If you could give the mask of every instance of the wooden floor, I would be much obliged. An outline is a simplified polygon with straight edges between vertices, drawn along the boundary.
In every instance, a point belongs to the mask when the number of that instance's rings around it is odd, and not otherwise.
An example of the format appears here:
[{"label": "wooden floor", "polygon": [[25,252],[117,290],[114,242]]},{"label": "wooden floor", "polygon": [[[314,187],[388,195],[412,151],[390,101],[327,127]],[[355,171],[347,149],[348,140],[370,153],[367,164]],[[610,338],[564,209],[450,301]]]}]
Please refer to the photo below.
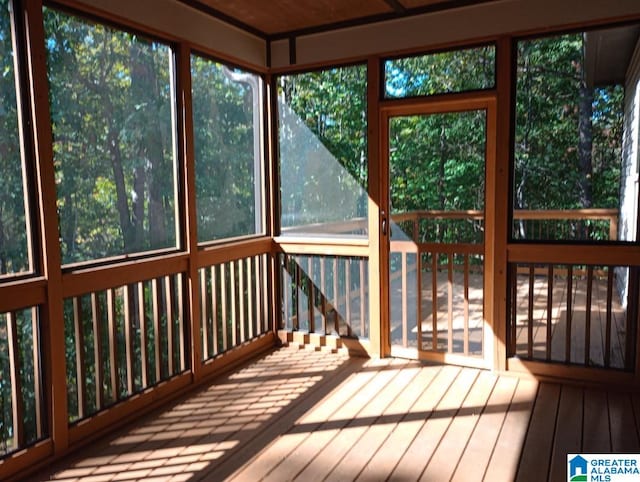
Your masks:
[{"label": "wooden floor", "polygon": [[365,481],[458,480],[462,481],[565,480],[567,452],[639,452],[640,396],[595,390],[496,375],[475,369],[429,365],[398,359],[367,360],[336,353],[289,347],[269,353],[232,374],[101,441],[59,465],[37,475],[33,480],[85,481],[136,480],[215,481],[356,480]]}]

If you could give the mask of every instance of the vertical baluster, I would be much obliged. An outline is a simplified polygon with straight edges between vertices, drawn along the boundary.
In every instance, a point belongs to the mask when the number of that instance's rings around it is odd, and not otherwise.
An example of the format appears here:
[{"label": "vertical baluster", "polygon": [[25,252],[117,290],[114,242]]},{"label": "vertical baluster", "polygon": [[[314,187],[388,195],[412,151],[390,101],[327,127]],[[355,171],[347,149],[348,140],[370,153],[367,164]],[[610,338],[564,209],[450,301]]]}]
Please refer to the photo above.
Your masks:
[{"label": "vertical baluster", "polygon": [[510,338],[511,354],[515,355],[517,351],[517,316],[518,294],[518,268],[516,264],[510,264],[511,300],[510,310],[511,314],[511,323]]},{"label": "vertical baluster", "polygon": [[144,294],[144,282],[138,282],[137,285],[138,307],[138,321],[140,329],[140,339],[141,351],[140,349],[141,366],[142,388],[148,387],[150,382],[150,374],[148,344],[148,326],[149,328],[148,318],[146,314],[146,306]]},{"label": "vertical baluster", "polygon": [[209,310],[210,304],[208,303],[207,282],[206,269],[199,269],[200,279],[200,295],[201,315],[202,337],[202,361],[206,360],[210,358],[211,354],[209,350],[209,318],[211,314]]},{"label": "vertical baluster", "polygon": [[408,278],[407,254],[404,250],[401,254],[401,272],[402,276],[401,281],[401,305],[402,327],[402,333],[403,347],[408,347],[408,304],[407,295],[408,283],[407,276]]},{"label": "vertical baluster", "polygon": [[237,302],[236,275],[237,263],[238,262],[234,261],[229,262],[230,277],[230,281],[229,285],[230,289],[231,334],[231,346],[233,347],[237,346],[238,342],[237,309]]},{"label": "vertical baluster", "polygon": [[464,355],[467,356],[469,355],[469,253],[464,253],[463,265],[464,275],[464,334],[463,332]]},{"label": "vertical baluster", "polygon": [[[22,447],[25,442],[24,417],[24,401],[22,395],[22,386],[20,374],[20,350],[18,336],[17,315],[14,311],[6,314],[7,340],[8,340],[11,394],[13,438],[13,448],[17,449]],[[80,396],[78,405],[80,406]]]},{"label": "vertical baluster", "polygon": [[162,352],[162,330],[161,321],[162,313],[161,309],[162,306],[161,293],[159,288],[157,279],[154,278],[151,282],[152,292],[152,307],[154,331],[155,377],[156,384],[157,383],[162,380],[163,353]]},{"label": "vertical baluster", "polygon": [[438,347],[438,281],[437,277],[438,269],[438,252],[432,252],[432,349],[437,351]]},{"label": "vertical baluster", "polygon": [[416,256],[416,302],[417,324],[417,344],[418,350],[423,350],[422,325],[423,320],[422,307],[422,281],[421,277],[422,273],[422,252],[418,249]]},{"label": "vertical baluster", "polygon": [[178,341],[179,345],[179,370],[182,371],[186,369],[186,348],[185,343],[188,338],[186,335],[186,327],[185,320],[186,312],[184,304],[184,297],[183,295],[186,288],[185,286],[186,280],[182,274],[178,274],[176,279],[177,285],[177,302],[176,311],[178,318],[178,327],[177,332],[179,337]]},{"label": "vertical baluster", "polygon": [[246,303],[244,289],[245,284],[244,277],[244,262],[241,258],[237,261],[238,277],[238,291],[239,313],[238,321],[239,323],[239,343],[246,341],[246,332],[245,323],[246,319],[245,312],[245,307]]},{"label": "vertical baluster", "polygon": [[568,268],[567,281],[566,322],[565,354],[565,362],[569,363],[571,360],[571,344],[572,322],[573,289],[573,266],[569,264]]},{"label": "vertical baluster", "polygon": [[604,367],[609,369],[611,360],[611,341],[612,319],[613,288],[613,277],[614,271],[612,267],[608,265],[607,270],[607,288],[606,311],[606,321],[605,342]]},{"label": "vertical baluster", "polygon": [[86,372],[84,350],[84,333],[81,308],[81,299],[78,297],[73,297],[73,315],[75,343],[76,379],[78,410],[78,416],[81,420],[87,415]]},{"label": "vertical baluster", "polygon": [[107,313],[109,337],[109,355],[110,377],[112,396],[112,400],[115,401],[119,400],[120,396],[120,388],[118,372],[117,345],[117,325],[115,303],[115,293],[113,289],[107,289]]},{"label": "vertical baluster", "polygon": [[340,335],[339,324],[339,305],[338,282],[338,258],[334,256],[333,261],[333,285],[334,307],[334,328],[337,335]]},{"label": "vertical baluster", "polygon": [[254,285],[252,264],[254,258],[248,257],[245,262],[245,266],[247,279],[246,281],[247,301],[247,325],[248,331],[247,333],[248,339],[253,339],[254,335],[254,323],[255,319],[254,314]]},{"label": "vertical baluster", "polygon": [[[269,258],[267,254],[263,254],[262,257],[262,275],[257,277],[263,281],[260,284],[262,290],[262,323],[263,331],[265,332],[269,330],[270,311],[269,306],[269,287],[267,282],[269,270],[268,268]],[[272,263],[272,269],[274,266]]]},{"label": "vertical baluster", "polygon": [[42,422],[43,403],[42,390],[41,365],[41,354],[39,320],[39,309],[34,306],[31,310],[32,340],[33,372],[34,388],[35,410],[36,436],[38,440],[43,437]]},{"label": "vertical baluster", "polygon": [[351,272],[352,258],[347,258],[344,260],[345,272],[345,304],[346,302],[345,311],[347,332],[347,336],[352,336],[352,328],[351,303],[352,299],[351,286]]},{"label": "vertical baluster", "polygon": [[366,290],[367,281],[365,277],[365,266],[366,260],[362,258],[359,258],[360,278],[360,284],[359,282],[360,290],[360,336],[365,337],[367,336],[366,329],[366,322],[365,324],[366,316],[366,306],[365,302],[366,294],[365,296]]},{"label": "vertical baluster", "polygon": [[552,347],[551,349],[552,339],[552,321],[553,299],[554,270],[553,264],[549,264],[548,268],[547,297],[547,315],[546,338],[546,352],[545,357],[547,361],[551,361],[551,355]]},{"label": "vertical baluster", "polygon": [[527,355],[529,359],[533,358],[533,326],[534,322],[533,315],[534,298],[535,282],[535,268],[534,264],[529,264],[529,280],[527,322]]},{"label": "vertical baluster", "polygon": [[[255,301],[255,326],[256,334],[260,334],[263,330],[261,329],[262,311],[263,302],[261,294],[262,284],[263,280],[261,279],[260,272],[261,256],[254,256],[254,272],[255,270],[254,279]],[[286,287],[283,282],[282,291],[285,292],[287,287]],[[264,282],[265,286],[267,284],[265,278]]]},{"label": "vertical baluster", "polygon": [[590,335],[591,327],[591,315],[592,299],[593,277],[593,266],[588,266],[587,271],[587,291],[586,302],[585,325],[585,366],[590,366],[590,347],[591,339]]},{"label": "vertical baluster", "polygon": [[174,289],[173,276],[169,275],[164,277],[164,290],[166,311],[167,323],[167,345],[168,367],[169,376],[176,374],[175,365],[175,339],[174,306]]},{"label": "vertical baluster", "polygon": [[132,303],[134,294],[130,285],[124,285],[124,319],[125,341],[125,352],[127,376],[127,393],[131,395],[134,391],[134,379],[133,356],[133,339],[131,331],[133,319],[132,318],[132,312],[134,303]]},{"label": "vertical baluster", "polygon": [[308,306],[309,332],[314,334],[315,330],[315,292],[313,280],[313,256],[307,256],[307,275],[306,279],[308,290],[307,288],[308,296]]},{"label": "vertical baluster", "polygon": [[326,282],[326,257],[320,257],[320,275],[321,297],[321,307],[320,305],[321,312],[322,332],[325,336],[327,334],[326,303],[326,295],[327,291]]},{"label": "vertical baluster", "polygon": [[227,310],[227,279],[226,274],[225,263],[220,263],[220,281],[221,297],[222,335],[222,339],[223,351],[226,351],[228,348],[228,332],[227,325],[228,327]]},{"label": "vertical baluster", "polygon": [[211,340],[210,344],[213,350],[209,354],[209,356],[213,356],[217,355],[219,351],[218,330],[220,323],[218,315],[218,290],[219,286],[217,282],[217,271],[215,266],[210,266],[209,271],[211,282],[211,296],[210,300],[211,318]]},{"label": "vertical baluster", "polygon": [[453,353],[453,290],[454,286],[453,281],[453,255],[454,254],[450,253],[447,255],[448,259],[448,325],[448,353]]},{"label": "vertical baluster", "polygon": [[92,327],[93,329],[94,355],[95,385],[96,409],[101,410],[104,405],[103,386],[104,374],[102,361],[103,357],[102,337],[101,336],[102,329],[101,328],[102,324],[101,321],[102,317],[97,293],[93,292],[91,296]]},{"label": "vertical baluster", "polygon": [[[289,322],[291,322],[291,328],[293,328],[292,317],[293,319],[293,308],[291,305],[291,274],[289,270],[290,266],[290,261],[287,254],[282,254],[282,278],[283,318],[283,326],[280,328],[289,329]],[[290,313],[290,306],[291,308],[291,317],[289,317]]]}]

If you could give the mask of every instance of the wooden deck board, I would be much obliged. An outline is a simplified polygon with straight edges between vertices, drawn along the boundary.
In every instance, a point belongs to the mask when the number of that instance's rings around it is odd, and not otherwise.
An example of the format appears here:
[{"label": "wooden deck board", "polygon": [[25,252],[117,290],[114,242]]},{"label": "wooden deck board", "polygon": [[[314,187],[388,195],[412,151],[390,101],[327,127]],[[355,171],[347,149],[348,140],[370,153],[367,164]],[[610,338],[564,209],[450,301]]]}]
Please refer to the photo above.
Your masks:
[{"label": "wooden deck board", "polygon": [[626,393],[594,390],[496,374],[469,368],[425,364],[394,359],[368,360],[292,347],[281,349],[260,358],[233,373],[102,440],[95,443],[53,467],[34,476],[32,480],[87,481],[138,480],[252,480],[359,480],[365,482],[388,480],[541,480],[563,480],[567,451],[639,452],[638,425],[640,397]]}]

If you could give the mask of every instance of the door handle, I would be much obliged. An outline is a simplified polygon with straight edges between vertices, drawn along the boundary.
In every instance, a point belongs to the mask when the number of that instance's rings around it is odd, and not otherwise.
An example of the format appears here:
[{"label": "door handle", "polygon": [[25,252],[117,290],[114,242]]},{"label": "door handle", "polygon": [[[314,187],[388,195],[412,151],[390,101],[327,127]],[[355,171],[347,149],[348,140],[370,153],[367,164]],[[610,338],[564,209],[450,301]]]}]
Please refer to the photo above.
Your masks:
[{"label": "door handle", "polygon": [[386,236],[387,234],[387,220],[386,215],[384,211],[381,211],[381,229],[383,236]]}]

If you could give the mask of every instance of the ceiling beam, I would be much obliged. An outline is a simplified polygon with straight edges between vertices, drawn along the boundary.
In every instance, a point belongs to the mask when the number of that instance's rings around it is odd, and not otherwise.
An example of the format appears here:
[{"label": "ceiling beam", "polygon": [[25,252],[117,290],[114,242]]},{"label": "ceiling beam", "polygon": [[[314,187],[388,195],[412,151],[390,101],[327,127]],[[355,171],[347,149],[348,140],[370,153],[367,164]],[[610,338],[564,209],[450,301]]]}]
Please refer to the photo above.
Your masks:
[{"label": "ceiling beam", "polygon": [[265,40],[269,37],[267,33],[256,28],[224,13],[212,7],[197,0],[178,0],[179,2],[188,6],[239,28],[245,31]]}]

